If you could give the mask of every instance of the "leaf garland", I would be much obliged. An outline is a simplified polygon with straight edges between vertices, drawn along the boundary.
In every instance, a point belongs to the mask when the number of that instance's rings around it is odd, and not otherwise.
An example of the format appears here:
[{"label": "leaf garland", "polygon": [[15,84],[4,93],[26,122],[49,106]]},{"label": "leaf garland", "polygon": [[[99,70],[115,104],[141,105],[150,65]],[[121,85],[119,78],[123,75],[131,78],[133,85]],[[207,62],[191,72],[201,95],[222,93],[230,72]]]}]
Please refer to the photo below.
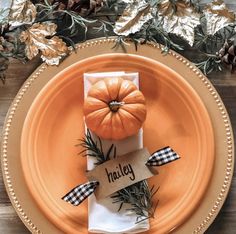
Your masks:
[{"label": "leaf garland", "polygon": [[[216,70],[222,70],[225,62],[219,56],[218,52],[224,45],[225,41],[234,41],[236,37],[236,22],[235,13],[229,10],[223,0],[212,0],[212,2],[204,6],[200,5],[198,0],[90,0],[69,0],[71,1],[59,0],[9,0],[0,5],[0,36],[5,45],[0,44],[0,58],[7,60],[12,57],[25,61],[32,58],[40,52],[42,60],[51,65],[57,65],[60,59],[65,56],[68,50],[68,46],[75,48],[75,43],[83,41],[89,37],[117,35],[117,45],[125,48],[126,39],[134,41],[136,45],[141,43],[154,42],[164,45],[163,52],[167,53],[170,48],[179,51],[192,47],[196,52],[196,57],[192,61],[198,64],[201,69],[206,73]],[[45,25],[52,25],[56,25],[52,31],[44,32],[50,29]],[[201,56],[202,60],[196,59]],[[8,66],[2,66],[4,69]],[[38,39],[36,35],[40,35]],[[2,68],[0,73],[3,73]]]}]

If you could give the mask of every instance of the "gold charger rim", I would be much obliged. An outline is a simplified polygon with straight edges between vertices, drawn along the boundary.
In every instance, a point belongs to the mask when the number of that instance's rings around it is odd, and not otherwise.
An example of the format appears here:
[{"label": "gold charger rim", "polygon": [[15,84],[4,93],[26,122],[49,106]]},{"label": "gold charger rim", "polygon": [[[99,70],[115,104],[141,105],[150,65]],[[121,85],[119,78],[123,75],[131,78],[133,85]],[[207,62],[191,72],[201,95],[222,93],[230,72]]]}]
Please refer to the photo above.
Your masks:
[{"label": "gold charger rim", "polygon": [[[206,77],[193,65],[186,59],[182,56],[175,52],[170,50],[168,54],[172,56],[178,60],[190,70],[197,75],[209,92],[213,97],[220,112],[222,120],[223,120],[225,129],[227,145],[228,154],[227,155],[227,162],[225,170],[224,181],[222,185],[221,190],[217,197],[212,208],[208,213],[206,217],[203,218],[201,223],[196,225],[198,226],[191,233],[201,233],[208,228],[214,219],[217,215],[225,200],[229,189],[233,174],[234,158],[233,133],[232,128],[228,114],[222,101],[214,87]],[[24,211],[14,191],[8,165],[8,149],[9,133],[11,125],[13,119],[18,106],[28,89],[37,77],[49,67],[45,63],[39,66],[25,82],[19,91],[14,100],[7,114],[4,125],[3,129],[1,149],[1,162],[5,186],[13,206],[21,219],[30,231],[37,233],[42,233],[39,229],[31,220]],[[76,46],[76,49],[79,50],[98,45],[102,44],[111,43],[116,43],[116,37],[111,37],[109,38],[102,38],[89,40]],[[153,47],[152,48],[161,50],[162,46],[149,42],[147,46]],[[73,53],[71,48],[71,53]]]}]

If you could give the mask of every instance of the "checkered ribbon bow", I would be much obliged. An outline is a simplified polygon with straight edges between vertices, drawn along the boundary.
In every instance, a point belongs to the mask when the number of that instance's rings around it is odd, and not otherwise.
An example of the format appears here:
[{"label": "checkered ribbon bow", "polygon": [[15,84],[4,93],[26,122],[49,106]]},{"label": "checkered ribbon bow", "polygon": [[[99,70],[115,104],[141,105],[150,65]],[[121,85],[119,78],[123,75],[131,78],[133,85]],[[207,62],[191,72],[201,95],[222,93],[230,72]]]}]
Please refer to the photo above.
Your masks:
[{"label": "checkered ribbon bow", "polygon": [[161,166],[176,160],[180,158],[180,156],[172,149],[168,146],[167,146],[153,153],[149,158],[146,164],[146,165],[151,166]]},{"label": "checkered ribbon bow", "polygon": [[[81,203],[89,196],[94,192],[99,183],[98,181],[89,181],[89,182],[79,185],[74,188],[62,198],[65,201],[72,204],[72,205],[77,206]],[[180,158],[178,154],[172,149],[168,146],[161,149],[153,153],[149,158],[146,163],[147,166],[161,166],[176,160]]]},{"label": "checkered ribbon bow", "polygon": [[84,184],[79,185],[74,188],[62,198],[65,201],[72,204],[72,205],[77,206],[81,203],[89,196],[94,192],[96,188],[99,184],[99,182],[95,181],[90,181]]}]

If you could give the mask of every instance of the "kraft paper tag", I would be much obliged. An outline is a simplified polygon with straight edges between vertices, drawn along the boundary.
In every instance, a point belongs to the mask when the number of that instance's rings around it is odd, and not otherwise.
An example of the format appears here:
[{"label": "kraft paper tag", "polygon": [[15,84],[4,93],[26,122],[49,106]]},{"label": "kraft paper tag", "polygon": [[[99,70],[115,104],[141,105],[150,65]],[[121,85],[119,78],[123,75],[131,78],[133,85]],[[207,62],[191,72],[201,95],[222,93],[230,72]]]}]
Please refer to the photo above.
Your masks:
[{"label": "kraft paper tag", "polygon": [[108,161],[98,166],[94,169],[90,171],[86,174],[89,181],[98,181],[99,185],[95,192],[97,199],[105,198],[115,192],[135,183],[149,178],[158,173],[154,170],[145,165],[150,155],[147,149],[145,148],[120,156],[114,159]]}]

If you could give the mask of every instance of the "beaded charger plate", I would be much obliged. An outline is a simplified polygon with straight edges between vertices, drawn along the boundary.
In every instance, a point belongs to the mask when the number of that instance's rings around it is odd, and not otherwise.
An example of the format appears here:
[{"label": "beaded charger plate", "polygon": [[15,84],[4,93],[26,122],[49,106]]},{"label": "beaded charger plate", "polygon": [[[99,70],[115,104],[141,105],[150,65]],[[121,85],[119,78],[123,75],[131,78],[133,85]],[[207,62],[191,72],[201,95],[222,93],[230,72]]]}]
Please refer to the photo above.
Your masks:
[{"label": "beaded charger plate", "polygon": [[[169,145],[181,155],[181,160],[172,164],[158,169],[158,175],[149,180],[150,185],[159,186],[158,194],[153,199],[153,203],[157,204],[158,198],[157,218],[151,220],[151,232],[156,233],[166,233],[180,226],[191,214],[199,203],[207,187],[211,176],[214,163],[214,139],[211,121],[206,109],[198,95],[184,79],[168,67],[154,60],[138,55],[116,53],[93,56],[73,64],[58,74],[47,83],[36,97],[29,110],[24,122],[21,139],[21,158],[23,171],[27,185],[33,197],[45,215],[61,230],[66,233],[74,233],[78,230],[82,233],[87,233],[87,203],[82,203],[77,209],[61,200],[62,196],[73,187],[86,181],[85,175],[86,167],[86,158],[77,155],[83,148],[74,147],[78,138],[82,139],[84,134],[83,111],[83,72],[116,71],[123,69],[127,72],[132,71],[138,72],[140,77],[140,88],[146,98],[147,117],[143,126],[143,145],[148,148],[149,152],[153,152],[157,149]],[[119,205],[113,204],[119,211]]]},{"label": "beaded charger plate", "polygon": [[[188,111],[190,117],[192,113],[192,121],[196,121],[196,126],[191,128],[191,123],[185,123],[194,132],[198,141],[196,145],[202,144],[206,146],[200,162],[195,161],[197,165],[205,165],[209,168],[203,186],[199,187],[200,192],[195,190],[196,197],[190,203],[191,194],[194,190],[194,184],[188,192],[189,196],[185,197],[189,207],[183,211],[184,215],[175,222],[169,222],[167,229],[160,229],[161,233],[165,232],[182,233],[203,233],[215,218],[225,199],[231,182],[234,156],[232,129],[226,110],[219,96],[211,84],[201,72],[185,59],[171,50],[168,55],[162,56],[159,46],[152,44],[140,46],[137,51],[132,43],[126,47],[126,54],[121,50],[114,51],[115,38],[92,40],[77,46],[77,53],[73,53],[57,67],[49,67],[43,64],[28,78],[16,97],[8,113],[4,127],[2,147],[2,167],[5,184],[10,198],[19,216],[31,232],[42,233],[60,233],[67,232],[74,233],[77,227],[78,233],[86,233],[86,226],[87,214],[85,208],[81,209],[83,214],[79,214],[80,208],[68,207],[68,215],[72,221],[63,224],[69,217],[59,216],[53,218],[52,214],[58,214],[63,209],[59,207],[54,213],[53,207],[47,206],[49,200],[53,206],[55,200],[48,189],[34,190],[43,181],[41,177],[36,183],[37,174],[32,177],[32,173],[42,167],[43,163],[49,156],[42,155],[42,162],[37,158],[37,164],[20,152],[29,152],[21,149],[21,142],[32,143],[21,139],[21,135],[27,140],[26,134],[22,134],[22,128],[26,129],[27,123],[33,115],[28,113],[38,114],[34,104],[41,98],[46,101],[45,91],[62,74],[66,75],[66,71],[79,64],[89,67],[85,62],[90,60],[91,67],[102,57],[107,56],[110,63],[115,57],[119,58],[126,57],[127,64],[127,53],[131,59],[135,56],[132,69],[145,66],[145,62],[154,65],[156,61],[174,70],[172,75],[180,80],[181,86],[176,85],[176,90],[181,91],[180,87],[186,87],[182,98],[176,94],[180,101],[176,100],[176,106],[181,105],[187,109],[181,109]],[[53,177],[55,170],[50,164],[45,164],[43,174],[49,176],[47,187],[52,187],[52,177],[57,183],[54,190],[56,194],[61,195],[57,189],[61,184],[66,185],[63,177]],[[150,149],[154,144],[148,135],[152,133],[151,121],[147,121],[146,138],[144,125],[144,144],[150,144]],[[149,83],[142,81],[141,75],[141,87],[147,95],[155,95],[155,90],[148,91],[154,82]],[[177,145],[181,151],[180,143],[177,144],[174,135],[184,131],[176,125],[167,136],[173,135],[172,143]],[[35,191],[43,192],[48,195],[48,199],[39,200]],[[160,178],[169,170],[175,172],[180,165],[160,171]],[[105,67],[98,64],[96,68],[84,70],[80,68],[80,72],[87,71],[98,71],[102,67],[104,72]],[[66,100],[73,100],[73,93],[66,95],[59,91]],[[194,175],[196,181],[200,180],[203,173],[198,169],[199,174]],[[175,103],[166,102],[173,107],[173,115],[178,113],[175,109]],[[65,86],[73,89],[73,79]],[[150,99],[149,106],[156,105],[155,100]],[[67,83],[57,82],[58,86],[62,88]],[[187,149],[186,142],[183,138],[182,148]],[[168,193],[162,201],[168,204]],[[193,103],[186,101],[186,97],[192,97]],[[157,216],[155,220],[151,221],[151,225],[159,222]],[[54,115],[51,107],[48,112],[48,116]],[[66,101],[60,105],[54,103],[58,108],[63,107]],[[172,87],[172,92],[166,93],[167,97],[175,92]],[[39,118],[39,123],[43,123],[46,118]],[[73,149],[74,142],[68,142],[64,139]],[[81,128],[82,123],[75,123],[76,127]],[[50,106],[56,99],[46,103]],[[91,60],[92,56],[98,56],[96,60]],[[198,115],[202,117],[204,121],[200,122]],[[86,223],[82,228],[78,229],[82,223]],[[30,139],[34,141],[35,137],[31,135]],[[71,184],[64,188],[66,192]],[[74,137],[78,139],[76,130]],[[161,202],[161,194],[157,195]],[[111,69],[108,62],[107,70]],[[165,116],[164,110],[159,111]],[[153,76],[147,73],[143,76]],[[75,176],[72,170],[72,179]],[[78,156],[73,156],[79,161]],[[173,191],[179,191],[173,187]],[[124,68],[128,66],[123,63]],[[194,108],[189,110],[189,106]],[[181,119],[181,115],[176,116]],[[164,143],[168,142],[166,138]],[[123,67],[119,66],[114,69]],[[173,215],[174,211],[169,216]]]}]

